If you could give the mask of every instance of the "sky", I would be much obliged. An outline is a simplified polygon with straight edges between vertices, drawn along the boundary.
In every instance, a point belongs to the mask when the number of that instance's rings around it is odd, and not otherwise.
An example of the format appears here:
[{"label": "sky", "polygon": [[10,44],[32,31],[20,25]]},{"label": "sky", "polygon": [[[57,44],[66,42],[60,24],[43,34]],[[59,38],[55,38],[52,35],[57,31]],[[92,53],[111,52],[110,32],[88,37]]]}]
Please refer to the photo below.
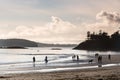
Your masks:
[{"label": "sky", "polygon": [[0,39],[17,38],[24,39],[28,39],[34,41],[45,43],[51,43],[70,44],[77,44],[86,39],[86,35],[87,31],[96,32],[96,33],[100,31],[99,30],[105,31],[111,34],[119,29],[120,25],[120,4],[119,6],[120,0],[0,0]]}]

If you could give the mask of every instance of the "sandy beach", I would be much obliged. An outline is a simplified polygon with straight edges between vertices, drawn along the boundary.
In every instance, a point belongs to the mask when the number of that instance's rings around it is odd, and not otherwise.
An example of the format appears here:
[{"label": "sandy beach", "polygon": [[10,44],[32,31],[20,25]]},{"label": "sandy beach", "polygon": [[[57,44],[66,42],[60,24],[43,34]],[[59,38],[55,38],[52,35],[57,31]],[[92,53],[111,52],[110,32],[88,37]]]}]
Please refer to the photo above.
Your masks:
[{"label": "sandy beach", "polygon": [[[24,73],[12,74],[8,74],[0,75],[0,80],[120,80],[120,66],[118,65],[114,66],[102,67],[94,68],[86,69],[82,69],[66,70],[61,71],[47,72],[36,72]],[[118,64],[120,61],[120,55],[113,55],[111,56],[111,60],[108,60],[108,56],[105,56],[104,54],[103,59],[103,64],[113,64],[111,63]],[[87,64],[90,65],[96,65],[93,63],[91,64]],[[78,67],[84,66],[82,65],[78,65]],[[97,61],[96,59],[93,61]],[[71,67],[70,65],[69,67]]]},{"label": "sandy beach", "polygon": [[57,72],[41,73],[27,73],[23,74],[25,73],[19,74],[11,74],[3,76],[0,76],[0,80],[120,80],[120,67],[118,66],[114,67],[101,68],[87,69],[78,70],[62,71]]}]

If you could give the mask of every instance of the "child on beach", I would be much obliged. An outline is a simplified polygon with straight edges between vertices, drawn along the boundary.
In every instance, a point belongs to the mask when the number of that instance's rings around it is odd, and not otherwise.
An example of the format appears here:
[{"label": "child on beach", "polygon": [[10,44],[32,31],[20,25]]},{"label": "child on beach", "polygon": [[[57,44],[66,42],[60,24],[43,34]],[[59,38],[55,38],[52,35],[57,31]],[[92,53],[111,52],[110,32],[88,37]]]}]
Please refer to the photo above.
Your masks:
[{"label": "child on beach", "polygon": [[45,58],[45,62],[47,65],[48,62],[47,55]]}]

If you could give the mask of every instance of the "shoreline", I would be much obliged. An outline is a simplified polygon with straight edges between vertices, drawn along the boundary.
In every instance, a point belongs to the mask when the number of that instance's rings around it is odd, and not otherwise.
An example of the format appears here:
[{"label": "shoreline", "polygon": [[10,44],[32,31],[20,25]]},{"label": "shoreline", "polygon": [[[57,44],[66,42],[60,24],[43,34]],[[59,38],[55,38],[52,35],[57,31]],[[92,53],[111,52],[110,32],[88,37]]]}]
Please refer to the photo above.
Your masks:
[{"label": "shoreline", "polygon": [[[0,75],[4,74],[2,75],[11,74],[19,74],[23,73],[21,74],[34,73],[48,73],[55,72],[68,71],[78,70],[91,69],[97,69],[101,68],[114,67],[120,67],[120,63],[116,63],[118,64],[105,64],[101,66],[103,67],[98,67],[98,65],[94,65],[88,66],[90,65],[86,66],[74,66],[76,67],[72,66],[66,67],[54,68],[56,69],[51,68],[47,69],[48,68],[44,69],[39,70],[41,69],[36,69],[32,70],[34,69],[29,69],[25,71],[9,71],[1,74],[0,72]],[[2,72],[2,71],[1,70],[1,72]]]},{"label": "shoreline", "polygon": [[119,80],[120,78],[120,66],[111,66],[107,67],[94,68],[84,69],[79,69],[71,70],[63,71],[47,72],[35,72],[27,73],[11,74],[1,75],[0,78],[0,80]]},{"label": "shoreline", "polygon": [[[34,72],[49,72],[58,71],[62,70],[60,71],[68,70],[81,69],[94,68],[98,68],[98,65],[97,60],[95,57],[92,63],[87,62],[81,63],[80,61],[80,63],[76,61],[73,61],[65,62],[63,66],[63,62],[62,65],[59,63],[50,63],[46,64],[42,63],[42,65],[38,63],[40,62],[34,63],[32,63],[32,62],[28,64],[26,63],[25,62],[26,66],[23,66],[23,64],[20,64],[15,67],[16,63],[14,66],[14,64],[12,65],[8,65],[8,67],[7,67],[8,69],[4,69],[4,67],[0,69],[1,70],[0,74],[3,73],[1,74],[5,73],[3,74],[12,73],[19,73]],[[119,60],[120,62],[120,55],[112,55],[111,57],[111,61],[110,59],[109,61],[107,57],[109,56],[103,55],[102,63],[102,67],[111,66],[119,66],[120,64]]]},{"label": "shoreline", "polygon": [[[120,78],[120,55],[111,55],[111,60],[108,60],[108,55],[102,55],[102,65],[103,63],[102,67],[98,67],[97,63],[97,59],[95,58],[93,61],[93,63],[86,64],[70,65],[66,66],[66,65],[59,66],[49,65],[49,64],[45,67],[44,65],[43,68],[40,68],[40,65],[39,65],[35,67],[25,67],[19,68],[12,72],[13,71],[9,70],[8,69],[7,74],[0,74],[0,80],[119,80]],[[0,73],[5,73],[1,71]],[[22,72],[23,71],[25,72]]]}]

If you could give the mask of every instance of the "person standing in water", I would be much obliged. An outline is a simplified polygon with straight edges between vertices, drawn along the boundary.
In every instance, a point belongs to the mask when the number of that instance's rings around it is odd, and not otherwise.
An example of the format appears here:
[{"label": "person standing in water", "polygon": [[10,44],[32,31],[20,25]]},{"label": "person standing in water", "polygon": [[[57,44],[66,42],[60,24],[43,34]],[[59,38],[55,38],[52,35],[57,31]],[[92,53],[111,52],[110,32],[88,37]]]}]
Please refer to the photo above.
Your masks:
[{"label": "person standing in water", "polygon": [[35,67],[35,61],[36,61],[35,57],[33,57],[33,67]]},{"label": "person standing in water", "polygon": [[109,53],[108,58],[110,61],[111,59],[111,55]]},{"label": "person standing in water", "polygon": [[76,55],[73,55],[72,58],[73,61],[75,61]]},{"label": "person standing in water", "polygon": [[79,61],[79,56],[77,54],[77,61]]},{"label": "person standing in water", "polygon": [[48,59],[46,55],[45,60],[46,65],[48,63]]},{"label": "person standing in water", "polygon": [[36,59],[35,61],[35,57],[33,57],[33,61],[35,64]]}]

